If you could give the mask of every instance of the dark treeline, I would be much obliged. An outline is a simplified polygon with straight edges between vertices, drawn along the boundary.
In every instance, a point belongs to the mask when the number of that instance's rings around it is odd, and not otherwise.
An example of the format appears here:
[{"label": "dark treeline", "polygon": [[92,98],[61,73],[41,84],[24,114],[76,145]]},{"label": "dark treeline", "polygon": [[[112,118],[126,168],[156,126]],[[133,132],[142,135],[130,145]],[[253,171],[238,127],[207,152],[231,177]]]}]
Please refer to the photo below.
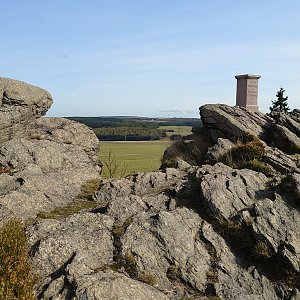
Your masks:
[{"label": "dark treeline", "polygon": [[161,138],[166,136],[166,131],[164,130],[153,129],[149,128],[137,127],[108,127],[106,128],[93,128],[93,130],[99,139],[100,140],[104,141],[109,140],[122,141],[126,140],[126,141],[149,140],[157,140]]},{"label": "dark treeline", "polygon": [[200,119],[192,118],[154,118],[132,117],[68,117],[68,119],[74,120],[84,124],[92,128],[98,128],[121,127],[135,127],[151,129],[156,129],[160,126],[184,126],[201,127],[202,125]]}]

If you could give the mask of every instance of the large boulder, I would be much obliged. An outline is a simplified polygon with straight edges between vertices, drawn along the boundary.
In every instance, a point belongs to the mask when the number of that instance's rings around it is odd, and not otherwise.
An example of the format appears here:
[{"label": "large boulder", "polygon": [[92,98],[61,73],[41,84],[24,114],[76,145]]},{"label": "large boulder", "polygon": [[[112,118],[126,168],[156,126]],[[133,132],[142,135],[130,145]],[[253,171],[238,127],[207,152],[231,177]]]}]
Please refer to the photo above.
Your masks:
[{"label": "large boulder", "polygon": [[268,129],[274,121],[268,116],[258,112],[248,112],[245,108],[239,107],[234,107],[223,104],[207,104],[200,107],[200,113],[203,124],[207,129],[212,130],[213,133],[218,132],[222,135],[228,138],[237,139],[241,139],[244,135],[247,132],[259,137],[266,138],[266,133]]},{"label": "large boulder", "polygon": [[99,142],[93,131],[83,124],[61,118],[49,118],[41,117],[52,104],[52,97],[47,91],[19,81],[4,78],[0,78],[1,101],[0,112],[0,217],[0,223],[13,216],[23,219],[34,218],[40,213],[47,212],[70,205],[71,203],[81,201],[82,190],[88,185],[91,194],[100,181],[101,165],[99,159]]},{"label": "large boulder", "polygon": [[207,104],[200,107],[200,113],[203,124],[206,129],[209,131],[212,138],[216,143],[218,138],[227,138],[233,140],[233,141],[242,140],[245,134],[251,134],[260,138],[270,146],[274,146],[289,154],[300,153],[300,119],[297,114],[296,110],[290,114],[282,113],[275,113],[267,115],[257,112],[250,112],[241,107],[234,107],[222,104]]},{"label": "large boulder", "polygon": [[38,87],[27,84],[27,83],[11,79],[0,77],[0,143],[7,141],[15,137],[23,136],[27,129],[26,125],[45,114],[53,102],[50,93]]}]

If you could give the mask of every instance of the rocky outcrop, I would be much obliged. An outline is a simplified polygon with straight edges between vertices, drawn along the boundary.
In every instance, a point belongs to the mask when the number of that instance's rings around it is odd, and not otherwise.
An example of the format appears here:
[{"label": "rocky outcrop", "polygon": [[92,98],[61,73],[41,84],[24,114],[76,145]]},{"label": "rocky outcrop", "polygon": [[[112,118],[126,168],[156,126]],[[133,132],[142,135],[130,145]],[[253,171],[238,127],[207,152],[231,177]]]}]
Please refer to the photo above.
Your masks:
[{"label": "rocky outcrop", "polygon": [[245,134],[248,133],[259,137],[270,146],[274,146],[289,154],[300,153],[300,118],[298,117],[297,110],[289,114],[285,113],[272,113],[269,116],[258,112],[250,112],[241,107],[233,107],[222,104],[207,104],[200,107],[200,114],[204,125],[210,132],[212,138],[216,143],[218,138],[228,138],[234,141],[238,140],[242,140]]},{"label": "rocky outcrop", "polygon": [[[42,89],[10,79],[2,78],[0,84],[3,94],[2,105],[0,109],[0,118],[1,122],[0,137],[1,142],[0,149],[0,223],[13,215],[22,219],[35,218],[40,212],[51,211],[60,207],[65,207],[77,199],[82,187],[91,180],[100,180],[101,165],[99,161],[99,141],[90,129],[83,125],[72,121],[60,118],[39,118],[45,113],[52,103],[51,95]],[[8,130],[11,134],[7,135]],[[22,130],[18,130],[19,126]]]},{"label": "rocky outcrop", "polygon": [[[128,283],[123,283],[128,289],[130,281],[143,289],[137,288],[128,292],[124,299],[143,299],[143,290],[148,290],[149,295],[144,299],[154,299],[159,296],[165,299],[187,299],[201,295],[219,296],[224,299],[247,299],[257,295],[262,299],[278,299],[277,292],[273,285],[273,277],[260,265],[237,252],[230,236],[223,232],[226,220],[215,218],[218,206],[227,219],[239,214],[247,209],[258,201],[269,201],[269,193],[261,191],[266,187],[267,178],[255,172],[246,170],[234,175],[237,171],[219,163],[215,170],[210,166],[199,168],[192,167],[187,171],[171,169],[149,173],[142,173],[116,181],[103,182],[95,197],[96,206],[91,213],[80,214],[61,220],[41,220],[30,228],[32,245],[35,250],[33,261],[41,271],[41,277],[47,279],[39,287],[41,299],[59,298],[64,276],[73,284],[73,297],[80,297],[84,290],[87,295],[111,295],[112,291],[108,291],[103,283],[109,276],[112,287],[117,277],[120,282],[126,279]],[[221,178],[213,178],[213,182],[218,185],[219,191],[208,187],[212,182],[210,177],[216,175]],[[101,256],[90,262],[89,251],[93,251]],[[65,272],[55,279],[50,274],[58,274],[63,266],[67,266]],[[105,234],[107,240],[97,236],[88,228],[97,228],[97,235]],[[107,256],[100,254],[104,251],[94,247],[109,247],[106,251]],[[105,228],[98,224],[96,220],[106,220]],[[45,252],[49,266],[42,267],[45,263]],[[239,205],[236,201],[237,194],[241,198]],[[63,241],[53,244],[52,239]],[[85,245],[91,238],[91,246]],[[217,198],[220,192],[223,200]],[[210,193],[215,190],[215,198]],[[82,219],[88,223],[81,224]],[[245,202],[241,199],[245,196]]]},{"label": "rocky outcrop", "polygon": [[27,84],[23,82],[11,79],[0,77],[0,121],[1,119],[0,128],[0,144],[15,137],[20,137],[24,135],[28,125],[37,118],[45,114],[53,102],[50,93],[40,88]]},{"label": "rocky outcrop", "polygon": [[246,132],[248,132],[254,135],[265,139],[267,130],[271,127],[273,120],[272,118],[258,112],[248,112],[245,108],[239,107],[232,107],[227,105],[221,104],[207,104],[200,107],[200,113],[201,117],[204,127],[210,130],[213,138],[220,137],[224,137],[234,139],[234,140],[241,139]]},{"label": "rocky outcrop", "polygon": [[[46,109],[43,99],[33,95],[29,97],[36,107],[43,108],[28,115],[24,112],[20,117],[27,130],[22,132],[15,128],[12,121],[8,128],[14,128],[9,141],[6,129],[0,129],[0,135],[3,140],[0,146],[0,223],[16,215],[27,222],[27,230],[33,266],[39,277],[35,287],[37,299],[79,299],[83,300],[110,299],[138,300],[143,299],[220,299],[237,300],[246,299],[273,300],[298,299],[300,292],[300,238],[299,234],[300,218],[300,170],[299,156],[286,154],[285,149],[278,149],[269,138],[269,133],[278,125],[285,129],[282,138],[292,134],[299,137],[298,115],[296,111],[287,115],[269,116],[223,105],[206,105],[200,108],[204,128],[194,131],[196,138],[187,148],[177,149],[176,155],[184,152],[185,156],[176,161],[175,168],[165,168],[152,172],[134,174],[118,180],[104,180],[100,179],[101,164],[98,159],[99,142],[91,130],[76,122],[60,118],[39,118]],[[236,169],[221,162],[223,157],[234,150],[237,145],[241,146],[240,154],[246,159],[245,151],[251,152],[250,159],[262,168],[257,171],[246,168]],[[27,99],[26,97],[3,93],[7,99]],[[38,89],[16,81],[26,91]],[[14,105],[21,101],[11,101],[12,111]],[[4,109],[10,110],[7,100]],[[272,171],[263,173],[263,167]],[[193,159],[192,155],[202,156]],[[292,139],[287,142],[290,147]]]}]

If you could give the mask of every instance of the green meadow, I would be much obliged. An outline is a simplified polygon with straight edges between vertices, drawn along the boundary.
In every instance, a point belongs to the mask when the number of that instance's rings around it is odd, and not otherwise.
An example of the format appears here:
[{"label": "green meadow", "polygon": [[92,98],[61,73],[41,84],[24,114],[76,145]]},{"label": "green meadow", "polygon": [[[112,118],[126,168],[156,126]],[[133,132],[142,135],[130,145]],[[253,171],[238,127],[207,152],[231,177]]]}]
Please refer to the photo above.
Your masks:
[{"label": "green meadow", "polygon": [[[192,134],[192,126],[159,126],[158,129],[161,130],[165,130],[167,131],[167,135],[168,137],[175,134],[178,134],[183,136]],[[168,132],[169,130],[173,130],[175,132]]]},{"label": "green meadow", "polygon": [[[146,172],[155,170],[159,168],[161,164],[161,159],[165,149],[172,143],[169,141],[145,141],[123,142],[115,142],[113,141],[109,142],[101,142],[100,158],[103,164],[102,178],[109,178],[109,172],[107,167],[104,163],[118,165],[117,171],[115,173],[112,177],[117,178],[138,172]],[[110,155],[110,161],[108,160]]]}]

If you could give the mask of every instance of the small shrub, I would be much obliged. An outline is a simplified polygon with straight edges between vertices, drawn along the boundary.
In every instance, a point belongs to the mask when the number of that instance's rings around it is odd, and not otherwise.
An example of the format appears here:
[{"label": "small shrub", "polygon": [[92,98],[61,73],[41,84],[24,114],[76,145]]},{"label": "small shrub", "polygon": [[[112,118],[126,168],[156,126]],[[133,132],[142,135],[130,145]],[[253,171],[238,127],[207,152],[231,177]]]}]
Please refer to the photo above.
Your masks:
[{"label": "small shrub", "polygon": [[251,141],[244,143],[239,143],[236,145],[221,158],[221,161],[228,165],[233,164],[231,165],[236,166],[238,167],[246,162],[257,159],[261,159],[264,154],[264,146],[259,140],[255,138],[253,141]]},{"label": "small shrub", "polygon": [[31,271],[31,264],[28,252],[28,247],[25,233],[25,229],[20,220],[14,219],[10,219],[0,230],[0,299],[7,300],[31,300],[35,299],[33,289],[34,284],[38,277]]},{"label": "small shrub", "polygon": [[266,259],[271,257],[271,255],[267,244],[265,243],[267,242],[261,241],[257,241],[259,242],[255,245],[255,249],[254,250],[256,255],[260,258]]},{"label": "small shrub", "polygon": [[104,171],[106,171],[104,173],[108,179],[118,178],[122,178],[123,177],[127,174],[128,170],[128,165],[122,161],[118,160],[115,155],[115,153],[114,155],[111,148],[110,148],[106,158],[103,162]]},{"label": "small shrub", "polygon": [[140,281],[152,286],[155,286],[157,282],[157,279],[155,275],[149,273],[145,273],[145,272],[140,275],[139,274],[138,280],[140,280]]},{"label": "small shrub", "polygon": [[221,157],[220,161],[229,166],[233,168],[241,169],[246,168],[251,169],[255,171],[264,173],[265,175],[269,176],[273,174],[271,167],[261,161],[263,157],[265,149],[263,143],[256,137],[248,133],[242,138],[243,142],[239,142],[226,153]]},{"label": "small shrub", "polygon": [[264,163],[257,159],[255,159],[244,163],[242,166],[242,168],[247,168],[255,171],[258,172],[264,173],[266,176],[270,176],[273,175],[273,172],[270,166]]}]

